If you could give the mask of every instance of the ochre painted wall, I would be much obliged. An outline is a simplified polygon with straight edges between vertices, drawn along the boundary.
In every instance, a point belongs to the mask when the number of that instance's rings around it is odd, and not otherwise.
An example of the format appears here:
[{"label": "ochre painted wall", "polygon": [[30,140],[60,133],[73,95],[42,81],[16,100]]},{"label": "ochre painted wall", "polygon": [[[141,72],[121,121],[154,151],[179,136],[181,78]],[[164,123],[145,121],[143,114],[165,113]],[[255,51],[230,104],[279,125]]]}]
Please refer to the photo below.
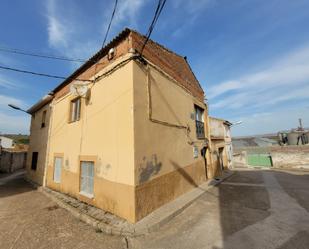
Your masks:
[{"label": "ochre painted wall", "polygon": [[[51,110],[49,104],[47,104],[34,114],[31,119],[30,134],[29,150],[28,150],[26,167],[28,179],[40,185],[44,185],[44,171],[46,163],[46,156],[48,136],[50,121]],[[38,152],[38,158],[37,167],[36,171],[31,169],[32,155],[33,152]],[[42,121],[42,116],[44,111],[46,111],[45,127],[41,127]]]},{"label": "ochre painted wall", "polygon": [[[200,151],[204,145],[204,140],[197,139],[194,112],[194,104],[205,109],[205,135],[209,139],[208,112],[206,105],[176,83],[167,75],[152,67],[141,66],[138,62],[132,61],[96,83],[91,89],[90,100],[82,99],[81,120],[72,123],[68,122],[70,102],[73,98],[70,93],[61,92],[60,96],[56,97],[51,104],[53,113],[51,121],[47,165],[47,186],[58,191],[64,192],[81,200],[122,217],[132,222],[136,222],[159,207],[206,181],[205,163]],[[94,198],[88,198],[80,193],[80,160],[90,160],[95,162],[94,191]],[[60,184],[54,181],[54,157],[63,157]],[[208,177],[215,175],[211,161],[211,156],[208,149],[207,158]],[[154,122],[149,119],[149,91],[151,96],[152,112],[151,118],[160,122]],[[112,64],[97,74],[110,70]],[[193,151],[195,146],[198,151],[195,159]],[[118,59],[114,63],[119,63]]]},{"label": "ochre painted wall", "polygon": [[[197,186],[206,180],[205,164],[200,152],[203,146],[204,140],[197,140],[194,115],[194,105],[198,105],[202,108],[206,108],[205,104],[199,101],[168,77],[155,68],[149,66],[148,70],[143,66],[134,61],[134,142],[135,164],[136,205],[136,216],[138,220],[143,217],[160,206],[174,199],[178,196]],[[188,126],[189,130],[174,127],[150,121],[148,112],[152,112],[152,118],[159,121],[180,126]],[[194,145],[198,150],[198,157],[194,159],[193,152]],[[152,110],[150,110],[148,95],[150,91]],[[207,128],[205,127],[207,137]]]},{"label": "ochre painted wall", "polygon": [[[91,88],[91,95],[89,100],[82,99],[81,117],[79,121],[68,123],[70,101],[73,97],[69,93],[57,99],[52,103],[53,115],[50,138],[50,149],[48,163],[47,185],[52,188],[69,194],[89,203],[111,212],[130,221],[135,222],[134,180],[133,108],[133,61],[129,63],[117,70],[107,77],[100,80]],[[87,198],[80,194],[80,160],[86,159],[95,160],[94,193],[94,199]],[[54,156],[63,156],[63,164],[60,184],[53,182],[54,164]],[[104,71],[110,69],[107,66]],[[115,66],[111,63],[110,67]],[[99,76],[103,71],[98,73]]]}]

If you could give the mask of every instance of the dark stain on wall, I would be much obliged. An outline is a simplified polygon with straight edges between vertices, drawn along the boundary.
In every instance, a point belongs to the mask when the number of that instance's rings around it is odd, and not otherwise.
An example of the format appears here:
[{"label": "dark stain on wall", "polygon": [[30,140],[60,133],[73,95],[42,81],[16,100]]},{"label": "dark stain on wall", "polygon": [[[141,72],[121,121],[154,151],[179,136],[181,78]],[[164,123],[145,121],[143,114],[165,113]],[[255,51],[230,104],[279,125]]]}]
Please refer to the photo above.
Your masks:
[{"label": "dark stain on wall", "polygon": [[153,154],[151,160],[147,160],[147,159],[148,158],[144,157],[139,169],[140,172],[139,177],[139,183],[142,183],[147,181],[153,176],[157,174],[161,170],[162,164],[161,162],[158,162],[157,155]]}]

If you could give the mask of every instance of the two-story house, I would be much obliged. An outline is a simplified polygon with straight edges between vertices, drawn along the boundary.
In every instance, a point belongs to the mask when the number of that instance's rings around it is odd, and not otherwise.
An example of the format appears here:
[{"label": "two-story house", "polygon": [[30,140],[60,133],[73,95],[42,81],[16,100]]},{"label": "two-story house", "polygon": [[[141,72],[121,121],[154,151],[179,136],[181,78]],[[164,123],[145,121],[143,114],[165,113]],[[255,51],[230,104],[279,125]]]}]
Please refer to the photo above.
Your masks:
[{"label": "two-story house", "polygon": [[136,222],[159,207],[206,181],[206,176],[213,177],[216,165],[212,166],[209,151],[208,107],[204,102],[204,92],[185,58],[149,39],[141,57],[140,52],[145,40],[144,36],[133,30],[126,29],[98,52],[58,86],[46,97],[28,110],[32,115],[30,144],[27,167],[29,179],[103,209],[126,219],[131,222]]}]

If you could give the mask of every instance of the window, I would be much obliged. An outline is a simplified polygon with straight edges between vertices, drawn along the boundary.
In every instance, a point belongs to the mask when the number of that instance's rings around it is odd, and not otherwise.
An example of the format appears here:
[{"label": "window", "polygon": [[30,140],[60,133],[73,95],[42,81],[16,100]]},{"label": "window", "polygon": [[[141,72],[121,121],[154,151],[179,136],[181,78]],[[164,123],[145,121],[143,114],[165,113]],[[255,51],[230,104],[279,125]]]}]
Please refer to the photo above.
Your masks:
[{"label": "window", "polygon": [[199,139],[203,139],[205,138],[204,125],[204,109],[200,108],[200,107],[195,105],[195,114],[196,130],[197,138]]},{"label": "window", "polygon": [[81,179],[80,190],[81,194],[82,194],[88,197],[93,197],[94,179],[94,162],[88,161],[81,161]]},{"label": "window", "polygon": [[44,110],[42,114],[42,117],[41,128],[45,127],[46,117],[46,110]]},{"label": "window", "polygon": [[62,157],[55,157],[54,160],[54,182],[59,183],[61,182],[61,177],[62,161]]},{"label": "window", "polygon": [[32,155],[31,169],[34,170],[38,169],[37,168],[38,154],[38,152],[33,152]]},{"label": "window", "polygon": [[79,120],[80,119],[81,103],[81,98],[79,98],[81,97],[77,98],[71,101],[70,106],[70,122],[74,122]]}]

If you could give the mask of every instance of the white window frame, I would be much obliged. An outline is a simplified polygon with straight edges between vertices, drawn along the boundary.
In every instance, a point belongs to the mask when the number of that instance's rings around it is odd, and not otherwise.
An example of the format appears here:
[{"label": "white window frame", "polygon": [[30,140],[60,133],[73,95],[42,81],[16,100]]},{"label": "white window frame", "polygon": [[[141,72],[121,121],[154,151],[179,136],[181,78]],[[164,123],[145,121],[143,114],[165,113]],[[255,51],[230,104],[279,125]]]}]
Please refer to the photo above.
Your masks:
[{"label": "white window frame", "polygon": [[[54,170],[53,181],[56,183],[61,183],[61,177],[63,161],[63,157],[57,156],[55,156],[54,159]],[[58,164],[56,163],[59,162]]]},{"label": "white window frame", "polygon": [[70,106],[70,122],[75,122],[79,120],[80,120],[81,112],[81,97],[77,97],[79,98],[76,98],[72,100],[71,99]]},{"label": "white window frame", "polygon": [[93,161],[85,161],[81,160],[80,163],[80,194],[81,194],[89,198],[93,198],[94,196],[94,186],[95,162]]}]

